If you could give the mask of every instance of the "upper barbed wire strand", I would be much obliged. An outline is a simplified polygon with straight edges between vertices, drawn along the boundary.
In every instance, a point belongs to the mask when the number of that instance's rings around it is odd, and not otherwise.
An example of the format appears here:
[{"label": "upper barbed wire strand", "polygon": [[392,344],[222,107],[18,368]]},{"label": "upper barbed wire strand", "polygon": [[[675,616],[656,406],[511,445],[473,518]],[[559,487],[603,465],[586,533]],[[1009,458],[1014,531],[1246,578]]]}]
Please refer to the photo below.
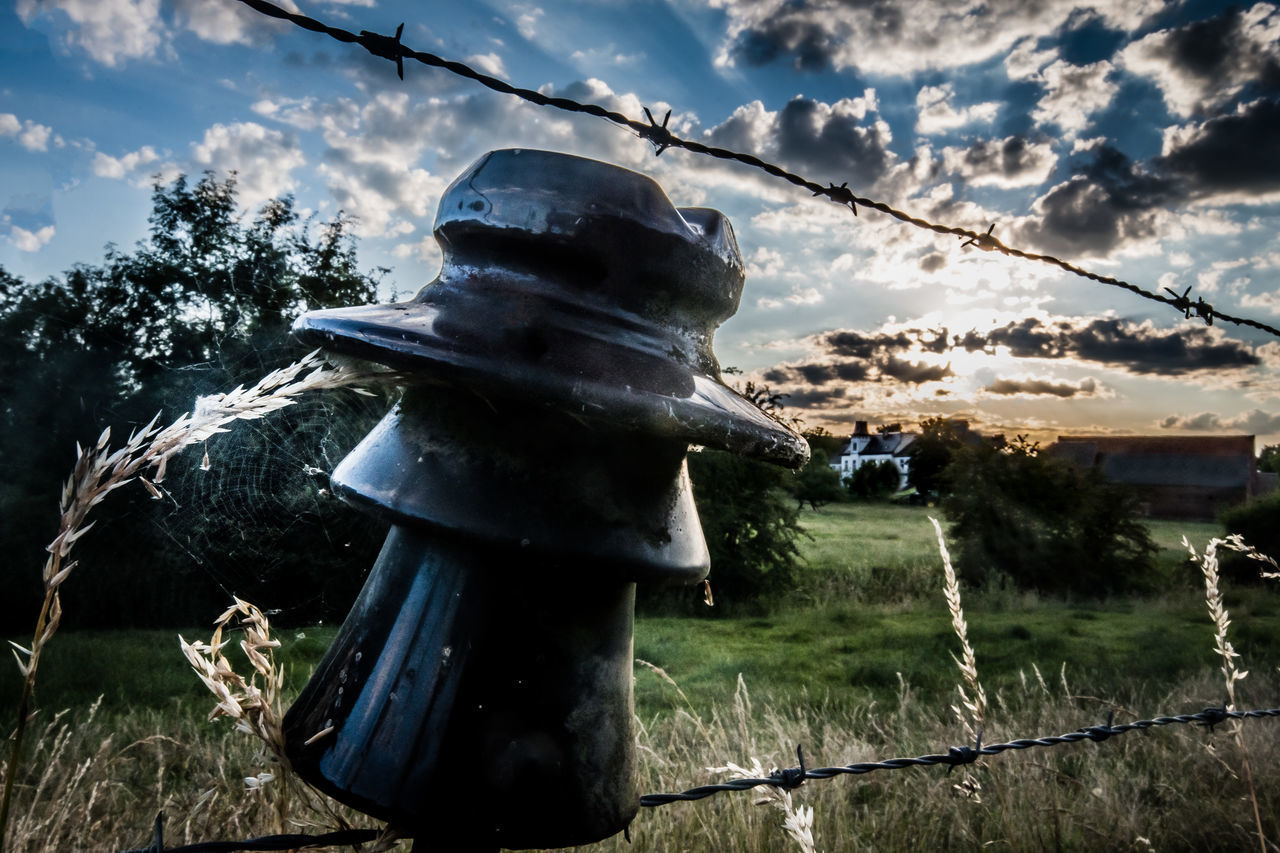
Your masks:
[{"label": "upper barbed wire strand", "polygon": [[747,165],[851,209],[856,216],[858,206],[873,209],[921,229],[957,237],[982,250],[1054,266],[1079,277],[1129,291],[1138,296],[1173,307],[1189,319],[1194,315],[1211,326],[1215,318],[1280,337],[1280,328],[1258,321],[1221,312],[1201,298],[1192,303],[1188,294],[1165,296],[1115,277],[1099,275],[1052,255],[1030,252],[1006,245],[991,233],[994,225],[984,233],[928,221],[879,201],[855,195],[845,184],[825,186],[753,155],[717,147],[679,137],[666,127],[666,120],[658,124],[646,108],[647,121],[641,121],[593,103],[585,103],[515,86],[504,80],[478,71],[465,64],[411,48],[399,42],[403,23],[393,38],[362,29],[359,35],[301,14],[290,12],[266,0],[238,0],[259,12],[348,44],[359,44],[373,55],[396,62],[398,74],[403,78],[403,59],[412,59],[427,66],[435,67],[476,82],[496,92],[512,95],[537,105],[598,117],[629,129],[655,146],[657,154],[671,147]]}]

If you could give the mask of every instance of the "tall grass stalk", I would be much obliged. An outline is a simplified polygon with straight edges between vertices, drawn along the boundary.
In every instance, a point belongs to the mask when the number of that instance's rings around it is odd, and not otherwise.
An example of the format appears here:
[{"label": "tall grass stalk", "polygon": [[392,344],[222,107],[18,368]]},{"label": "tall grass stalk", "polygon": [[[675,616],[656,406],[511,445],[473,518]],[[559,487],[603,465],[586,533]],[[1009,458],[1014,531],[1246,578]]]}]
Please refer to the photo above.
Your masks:
[{"label": "tall grass stalk", "polygon": [[[1228,697],[1227,710],[1238,710],[1235,685],[1247,676],[1249,672],[1240,670],[1235,663],[1240,656],[1235,650],[1227,635],[1230,619],[1219,586],[1217,547],[1226,541],[1215,537],[1209,541],[1203,555],[1198,555],[1192,545],[1184,538],[1183,543],[1189,552],[1191,560],[1200,566],[1205,584],[1205,601],[1211,619],[1214,625],[1215,651],[1222,659],[1221,669]],[[1263,826],[1247,748],[1244,740],[1242,723],[1238,719],[1232,721],[1232,732],[1241,754],[1242,769],[1251,799],[1261,853],[1267,853],[1268,846]],[[1241,540],[1233,544],[1239,550],[1246,550]]]},{"label": "tall grass stalk", "polygon": [[[157,427],[158,413],[143,429],[134,431],[118,450],[110,446],[111,428],[104,429],[93,447],[76,447],[76,463],[61,492],[59,533],[46,548],[48,554],[42,572],[44,595],[29,648],[11,643],[23,681],[17,708],[17,723],[11,739],[0,808],[0,852],[5,849],[14,786],[20,764],[24,738],[33,710],[34,687],[42,654],[59,627],[62,615],[59,591],[78,563],[68,560],[77,541],[94,526],[88,515],[112,492],[137,479],[155,499],[163,498],[157,484],[163,481],[169,460],[189,447],[206,441],[235,421],[256,419],[293,404],[296,397],[307,392],[353,386],[386,374],[374,374],[346,366],[328,367],[318,349],[292,365],[273,371],[249,389],[240,386],[230,392],[199,398],[194,411],[183,415],[166,427]],[[204,467],[209,465],[206,452]]]},{"label": "tall grass stalk", "polygon": [[[951,618],[953,629],[961,645],[961,657],[952,656],[960,671],[964,683],[956,686],[962,705],[970,713],[964,714],[959,707],[952,705],[953,711],[971,739],[975,739],[984,728],[987,705],[987,698],[978,677],[975,652],[968,639],[967,623],[964,615],[957,576],[954,570],[939,522],[932,515],[929,519],[935,530],[944,571],[944,594]],[[970,688],[966,692],[965,683]]]}]

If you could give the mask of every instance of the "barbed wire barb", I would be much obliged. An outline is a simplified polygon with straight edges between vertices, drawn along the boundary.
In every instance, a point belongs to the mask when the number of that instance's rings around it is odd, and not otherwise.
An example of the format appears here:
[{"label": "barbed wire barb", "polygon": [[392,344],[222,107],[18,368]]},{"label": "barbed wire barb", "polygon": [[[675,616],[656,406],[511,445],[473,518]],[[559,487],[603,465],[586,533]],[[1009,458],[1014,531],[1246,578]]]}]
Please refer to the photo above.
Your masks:
[{"label": "barbed wire barb", "polygon": [[670,148],[680,148],[694,153],[739,163],[757,169],[851,209],[856,217],[859,206],[874,209],[912,226],[944,235],[956,236],[981,249],[999,252],[1007,256],[1050,265],[1072,274],[1098,283],[1123,289],[1149,300],[1169,305],[1190,318],[1188,308],[1210,326],[1215,318],[1280,337],[1280,328],[1249,318],[1234,316],[1217,310],[1203,300],[1190,304],[1182,297],[1168,297],[1117,278],[1097,274],[1054,256],[1030,252],[1005,245],[992,234],[993,224],[985,234],[964,228],[931,222],[876,200],[857,196],[844,184],[826,186],[749,154],[711,146],[679,137],[667,128],[666,119],[659,125],[646,107],[647,123],[593,103],[585,103],[515,86],[507,81],[480,72],[464,64],[429,53],[411,49],[400,42],[403,23],[393,38],[364,30],[358,35],[298,13],[291,12],[265,0],[238,0],[264,15],[291,22],[304,29],[326,35],[343,43],[358,44],[374,55],[396,61],[398,75],[403,79],[403,59],[411,59],[474,81],[494,91],[518,97],[536,105],[595,116],[629,129],[653,145],[658,155]]}]

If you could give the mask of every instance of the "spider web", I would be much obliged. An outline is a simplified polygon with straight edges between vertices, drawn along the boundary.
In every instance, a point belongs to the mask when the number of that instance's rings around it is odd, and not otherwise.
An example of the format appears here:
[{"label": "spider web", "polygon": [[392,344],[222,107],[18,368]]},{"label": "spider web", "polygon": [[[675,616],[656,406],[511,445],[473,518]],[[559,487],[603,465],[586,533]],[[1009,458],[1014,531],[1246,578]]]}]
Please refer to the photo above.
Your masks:
[{"label": "spider web", "polygon": [[[386,532],[386,524],[344,504],[330,494],[329,474],[391,406],[387,396],[364,397],[345,390],[302,397],[293,405],[257,420],[237,422],[202,446],[191,448],[177,464],[172,465],[162,485],[167,494],[156,520],[166,564],[183,566],[204,574],[228,596],[237,595],[295,622],[342,619],[357,593]],[[205,453],[209,466],[201,465]]]}]

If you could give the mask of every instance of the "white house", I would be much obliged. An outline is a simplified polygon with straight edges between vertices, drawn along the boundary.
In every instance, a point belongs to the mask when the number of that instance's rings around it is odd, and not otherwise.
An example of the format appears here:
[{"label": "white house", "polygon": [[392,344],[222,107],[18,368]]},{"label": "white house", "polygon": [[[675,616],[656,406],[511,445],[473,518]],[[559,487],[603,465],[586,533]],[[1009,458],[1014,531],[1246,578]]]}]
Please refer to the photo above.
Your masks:
[{"label": "white house", "polygon": [[908,450],[919,435],[914,433],[892,432],[873,435],[868,432],[866,421],[857,421],[849,443],[838,462],[831,463],[831,467],[839,472],[843,480],[850,478],[855,470],[863,465],[888,461],[897,468],[900,480],[899,489],[906,488],[907,484],[911,458]]}]

